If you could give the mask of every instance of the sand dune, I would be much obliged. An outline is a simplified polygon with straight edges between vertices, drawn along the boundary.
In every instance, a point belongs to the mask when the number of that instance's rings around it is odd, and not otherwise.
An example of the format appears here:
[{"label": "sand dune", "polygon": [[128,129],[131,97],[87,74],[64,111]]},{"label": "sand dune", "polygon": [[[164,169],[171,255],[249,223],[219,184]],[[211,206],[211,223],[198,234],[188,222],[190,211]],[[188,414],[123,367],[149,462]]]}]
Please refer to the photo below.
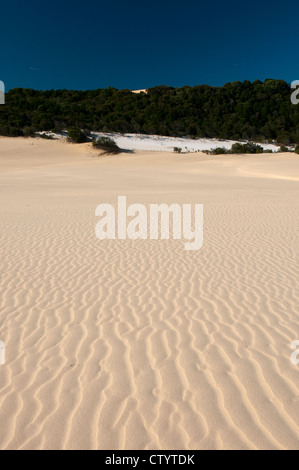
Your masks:
[{"label": "sand dune", "polygon": [[[0,138],[0,251],[0,340],[5,343],[6,365],[0,365],[0,449],[299,449],[299,367],[290,363],[291,342],[299,338],[298,241],[299,157],[293,154],[221,157],[198,154],[176,155],[171,153],[145,152],[97,158],[89,145],[72,145],[56,141]],[[200,251],[184,252],[181,240],[112,240],[98,241],[95,236],[95,207],[102,202],[116,203],[118,195],[126,195],[130,203],[204,203],[204,245]]]}]

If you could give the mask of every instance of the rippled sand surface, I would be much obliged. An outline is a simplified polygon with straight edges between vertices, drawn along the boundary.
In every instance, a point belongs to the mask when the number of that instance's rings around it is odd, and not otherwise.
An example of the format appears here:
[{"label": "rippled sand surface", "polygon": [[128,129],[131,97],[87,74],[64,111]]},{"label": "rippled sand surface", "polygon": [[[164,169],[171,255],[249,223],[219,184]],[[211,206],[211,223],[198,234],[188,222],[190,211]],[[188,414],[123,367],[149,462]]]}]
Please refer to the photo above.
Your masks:
[{"label": "rippled sand surface", "polygon": [[[97,158],[88,144],[76,146],[61,142],[0,138],[0,340],[5,343],[6,364],[0,366],[0,449],[299,449],[299,366],[291,363],[291,342],[299,338],[298,244],[299,157],[291,154],[220,157],[197,154],[181,155],[149,152]],[[186,252],[181,240],[111,240],[99,241],[95,236],[95,208],[102,202],[116,204],[118,195],[126,195],[129,203],[202,203],[204,207],[204,244],[200,251]]]}]

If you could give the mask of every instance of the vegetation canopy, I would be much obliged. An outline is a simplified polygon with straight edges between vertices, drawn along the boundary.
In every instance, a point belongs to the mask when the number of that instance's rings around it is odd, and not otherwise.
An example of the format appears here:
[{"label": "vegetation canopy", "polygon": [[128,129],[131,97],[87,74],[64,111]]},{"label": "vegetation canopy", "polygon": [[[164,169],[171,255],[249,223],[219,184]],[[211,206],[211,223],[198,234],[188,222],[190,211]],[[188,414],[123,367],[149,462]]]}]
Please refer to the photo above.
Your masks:
[{"label": "vegetation canopy", "polygon": [[85,132],[77,128],[69,128],[68,131],[68,139],[70,142],[77,143],[83,143],[88,142],[88,138]]},{"label": "vegetation canopy", "polygon": [[68,128],[84,129],[88,131],[155,134],[178,137],[182,136],[216,138],[236,140],[275,141],[282,145],[293,143],[299,144],[299,107],[292,104],[290,99],[292,91],[289,84],[281,80],[268,79],[264,83],[260,81],[249,81],[228,83],[222,87],[202,86],[176,88],[161,86],[148,89],[148,93],[135,94],[128,90],[118,90],[111,88],[88,91],[55,90],[45,91],[38,91],[30,89],[11,89],[6,96],[6,104],[0,107],[0,134],[9,136],[30,135],[38,131],[50,131],[59,132]]},{"label": "vegetation canopy", "polygon": [[236,143],[232,145],[231,149],[227,149],[223,147],[218,147],[214,149],[206,151],[203,152],[205,153],[214,155],[233,154],[260,154],[264,152],[263,147],[252,142],[245,143],[247,144]]}]

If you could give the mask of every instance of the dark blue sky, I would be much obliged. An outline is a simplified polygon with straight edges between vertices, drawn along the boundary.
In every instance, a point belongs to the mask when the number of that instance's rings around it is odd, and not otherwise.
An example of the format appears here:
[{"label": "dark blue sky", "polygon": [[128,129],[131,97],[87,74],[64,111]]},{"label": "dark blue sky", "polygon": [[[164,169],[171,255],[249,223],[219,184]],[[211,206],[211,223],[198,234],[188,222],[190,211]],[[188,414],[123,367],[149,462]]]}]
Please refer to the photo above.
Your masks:
[{"label": "dark blue sky", "polygon": [[298,0],[281,1],[253,0],[247,2],[231,0],[223,1],[182,0],[141,2],[133,1],[57,0],[49,2],[12,0],[0,5],[0,37],[1,43],[0,66],[0,80],[4,81],[7,89],[18,87],[41,89],[93,89],[111,86],[121,89],[145,88],[162,84],[177,86],[203,84],[220,85],[233,80],[280,78],[290,82],[299,78]]}]

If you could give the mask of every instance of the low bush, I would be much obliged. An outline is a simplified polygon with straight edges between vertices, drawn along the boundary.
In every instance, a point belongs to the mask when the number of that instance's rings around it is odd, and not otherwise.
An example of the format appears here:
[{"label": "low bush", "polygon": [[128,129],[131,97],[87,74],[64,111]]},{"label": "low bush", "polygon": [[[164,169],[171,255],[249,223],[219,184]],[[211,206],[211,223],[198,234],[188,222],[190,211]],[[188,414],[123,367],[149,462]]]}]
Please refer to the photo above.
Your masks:
[{"label": "low bush", "polygon": [[23,129],[23,135],[26,137],[35,137],[35,132],[34,128],[27,126],[26,125]]},{"label": "low bush", "polygon": [[104,154],[116,154],[121,153],[121,150],[115,142],[114,140],[109,137],[99,137],[97,140],[93,141],[93,146],[98,149],[102,150]]},{"label": "low bush", "polygon": [[288,147],[284,146],[281,146],[279,150],[279,152],[289,152],[289,151]]},{"label": "low bush", "polygon": [[84,132],[78,128],[74,128],[74,127],[68,129],[68,140],[73,143],[84,143],[88,142],[88,138],[85,132]]},{"label": "low bush", "polygon": [[228,153],[227,149],[226,149],[223,147],[218,147],[212,150],[212,152],[213,155],[221,155],[226,154]]},{"label": "low bush", "polygon": [[230,151],[228,151],[228,153],[235,154],[259,154],[263,153],[263,149],[261,146],[251,142],[249,142],[245,144],[237,143],[233,144]]}]

